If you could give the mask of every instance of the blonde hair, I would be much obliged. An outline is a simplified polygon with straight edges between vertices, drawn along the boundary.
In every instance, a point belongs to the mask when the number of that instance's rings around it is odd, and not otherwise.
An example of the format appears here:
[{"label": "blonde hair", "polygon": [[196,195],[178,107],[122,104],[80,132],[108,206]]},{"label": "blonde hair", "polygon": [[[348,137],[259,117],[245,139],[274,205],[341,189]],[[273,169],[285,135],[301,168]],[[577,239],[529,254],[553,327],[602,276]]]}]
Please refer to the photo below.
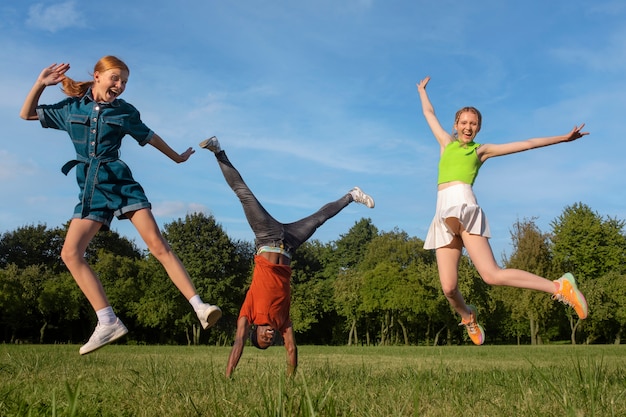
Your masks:
[{"label": "blonde hair", "polygon": [[[93,85],[94,81],[76,81],[66,76],[62,83],[62,91],[67,95],[71,97],[80,97],[84,96],[89,88]],[[111,69],[119,69],[124,70],[130,73],[128,66],[120,59],[114,56],[104,56],[94,65],[94,73],[97,72],[101,73]]]},{"label": "blonde hair", "polygon": [[467,112],[473,113],[477,116],[478,120],[478,129],[480,130],[482,123],[482,116],[479,110],[474,107],[470,106],[467,106],[460,109],[456,112],[454,121],[454,125],[456,125],[462,113]]}]

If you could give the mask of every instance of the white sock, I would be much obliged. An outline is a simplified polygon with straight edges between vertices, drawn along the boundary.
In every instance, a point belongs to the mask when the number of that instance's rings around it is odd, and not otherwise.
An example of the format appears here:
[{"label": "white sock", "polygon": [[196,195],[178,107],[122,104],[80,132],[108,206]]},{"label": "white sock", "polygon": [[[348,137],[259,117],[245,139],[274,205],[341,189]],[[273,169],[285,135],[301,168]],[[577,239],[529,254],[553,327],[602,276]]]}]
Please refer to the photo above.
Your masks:
[{"label": "white sock", "polygon": [[202,300],[199,295],[195,294],[191,299],[190,297],[189,302],[195,311],[198,311],[204,308],[205,304]]},{"label": "white sock", "polygon": [[113,311],[111,306],[109,306],[104,308],[97,311],[96,312],[98,318],[98,322],[101,324],[106,325],[111,325],[115,323],[117,318],[117,317]]}]

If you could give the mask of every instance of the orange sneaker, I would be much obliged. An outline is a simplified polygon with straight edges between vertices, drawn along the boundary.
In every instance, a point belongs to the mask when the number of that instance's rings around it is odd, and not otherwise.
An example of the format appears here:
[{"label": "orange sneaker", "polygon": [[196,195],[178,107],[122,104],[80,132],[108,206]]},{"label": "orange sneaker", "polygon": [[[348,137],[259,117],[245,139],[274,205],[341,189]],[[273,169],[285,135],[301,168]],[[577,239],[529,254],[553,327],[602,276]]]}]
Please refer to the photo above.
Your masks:
[{"label": "orange sneaker", "polygon": [[559,284],[559,288],[552,296],[553,299],[561,302],[573,308],[581,320],[584,319],[588,316],[588,307],[587,302],[582,293],[578,290],[577,285],[573,276],[571,273],[566,273],[560,279],[553,281]]},{"label": "orange sneaker", "polygon": [[473,343],[477,345],[483,345],[485,338],[485,333],[481,325],[477,323],[476,317],[477,315],[475,306],[467,305],[471,312],[469,320],[464,320],[458,325],[461,326],[461,325],[465,326],[468,334]]}]

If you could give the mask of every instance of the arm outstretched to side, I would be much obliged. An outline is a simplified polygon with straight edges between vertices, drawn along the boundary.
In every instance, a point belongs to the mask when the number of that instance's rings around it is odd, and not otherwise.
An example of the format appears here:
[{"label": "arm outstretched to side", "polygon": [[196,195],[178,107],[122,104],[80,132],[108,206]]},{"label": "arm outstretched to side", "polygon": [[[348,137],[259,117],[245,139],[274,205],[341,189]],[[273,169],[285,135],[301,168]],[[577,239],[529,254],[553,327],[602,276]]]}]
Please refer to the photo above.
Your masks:
[{"label": "arm outstretched to side", "polygon": [[589,132],[581,132],[581,131],[585,125],[583,124],[579,126],[576,126],[567,134],[556,136],[535,138],[519,141],[500,144],[486,144],[482,145],[478,148],[477,153],[481,161],[483,162],[489,158],[506,155],[552,145],[565,142],[571,142],[589,134]]}]

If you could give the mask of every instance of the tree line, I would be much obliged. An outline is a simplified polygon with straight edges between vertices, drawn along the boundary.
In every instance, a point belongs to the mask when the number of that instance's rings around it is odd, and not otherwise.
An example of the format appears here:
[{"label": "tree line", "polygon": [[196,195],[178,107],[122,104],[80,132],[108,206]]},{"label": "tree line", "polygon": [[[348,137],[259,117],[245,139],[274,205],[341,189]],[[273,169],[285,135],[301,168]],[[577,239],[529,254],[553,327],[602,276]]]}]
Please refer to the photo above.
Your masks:
[{"label": "tree line", "polygon": [[[355,223],[348,232],[327,243],[311,240],[299,248],[293,257],[292,298],[291,314],[298,344],[361,345],[436,345],[469,343],[458,318],[441,292],[434,251],[423,250],[423,241],[400,230],[379,231],[370,219],[363,218]],[[566,272],[572,272],[589,303],[590,316],[581,322],[573,312],[544,293],[514,288],[488,286],[482,281],[466,255],[461,258],[459,286],[466,299],[475,304],[489,344],[537,344],[567,341],[571,343],[619,343],[626,324],[626,238],[623,220],[601,216],[585,204],[576,203],[551,222],[550,233],[541,232],[532,219],[518,220],[510,229],[513,253],[500,261],[501,266],[523,269],[554,280]],[[202,298],[221,307],[224,314],[216,326],[208,331],[202,331],[190,306],[170,281],[159,262],[133,242],[111,230],[96,235],[85,256],[101,279],[113,308],[129,329],[126,344],[203,344],[230,345],[233,340],[238,313],[251,279],[254,247],[251,242],[231,239],[213,216],[195,212],[164,226],[163,234],[186,267]],[[67,226],[52,228],[40,224],[23,226],[0,235],[0,338],[4,343],[84,343],[94,326],[96,317],[59,257]]]}]

